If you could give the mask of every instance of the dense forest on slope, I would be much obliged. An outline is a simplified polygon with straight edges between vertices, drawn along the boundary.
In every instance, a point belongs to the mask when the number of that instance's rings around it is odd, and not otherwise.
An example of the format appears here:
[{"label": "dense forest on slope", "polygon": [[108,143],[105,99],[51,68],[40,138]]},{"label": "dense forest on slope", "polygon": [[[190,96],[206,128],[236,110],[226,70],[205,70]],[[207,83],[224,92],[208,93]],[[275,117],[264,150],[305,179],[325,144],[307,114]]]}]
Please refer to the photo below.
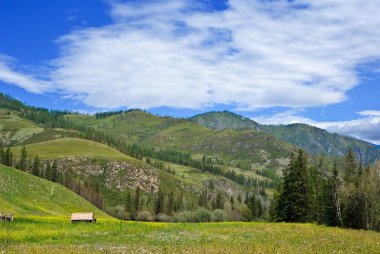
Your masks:
[{"label": "dense forest on slope", "polygon": [[302,148],[312,154],[323,154],[331,156],[341,156],[345,154],[349,148],[353,149],[357,155],[359,160],[365,163],[371,163],[380,158],[380,150],[373,144],[358,139],[329,132],[325,130],[312,126],[304,124],[274,125],[265,125],[259,124],[252,120],[227,111],[221,112],[211,112],[195,116],[189,119],[197,123],[212,129],[222,130],[231,129],[249,129],[260,130],[273,135],[280,139]]}]

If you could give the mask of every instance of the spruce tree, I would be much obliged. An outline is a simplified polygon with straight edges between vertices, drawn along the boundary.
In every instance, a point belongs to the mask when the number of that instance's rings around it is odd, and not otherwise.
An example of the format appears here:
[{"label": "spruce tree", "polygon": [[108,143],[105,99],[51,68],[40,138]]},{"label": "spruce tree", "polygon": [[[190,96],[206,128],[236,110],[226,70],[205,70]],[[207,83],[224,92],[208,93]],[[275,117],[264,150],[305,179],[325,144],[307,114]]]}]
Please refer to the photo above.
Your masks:
[{"label": "spruce tree", "polygon": [[355,177],[357,174],[357,164],[354,153],[351,147],[349,149],[345,157],[344,164],[344,178],[343,178],[346,183],[353,182]]},{"label": "spruce tree", "polygon": [[135,193],[134,205],[134,209],[135,211],[139,211],[140,209],[140,189],[141,188],[137,187]]},{"label": "spruce tree", "polygon": [[26,148],[24,145],[21,151],[20,160],[19,159],[18,169],[23,170],[21,171],[26,171],[27,167],[27,153]]},{"label": "spruce tree", "polygon": [[0,164],[5,164],[5,153],[4,148],[0,146]]},{"label": "spruce tree", "polygon": [[32,174],[36,176],[40,176],[40,161],[37,155],[34,160],[32,170]]},{"label": "spruce tree", "polygon": [[52,172],[51,177],[51,181],[53,182],[57,182],[58,178],[58,164],[56,160],[54,160],[51,168]]},{"label": "spruce tree", "polygon": [[128,212],[132,212],[132,200],[131,193],[128,189],[128,191],[126,199],[126,211]]},{"label": "spruce tree", "polygon": [[168,199],[167,207],[166,209],[168,214],[171,215],[173,213],[174,209],[174,193],[172,190],[169,194]]},{"label": "spruce tree", "polygon": [[13,166],[13,154],[9,146],[6,150],[3,162],[4,165],[11,167]]},{"label": "spruce tree", "polygon": [[312,210],[314,201],[311,186],[312,185],[308,166],[307,157],[303,150],[300,149],[296,158],[292,156],[288,167],[284,170],[283,177],[283,185],[278,202],[278,209],[279,219],[288,222],[307,222],[312,220],[313,216],[313,212]]},{"label": "spruce tree", "polygon": [[46,162],[45,175],[45,179],[49,180],[50,182],[52,178],[52,169],[51,165],[49,161]]}]

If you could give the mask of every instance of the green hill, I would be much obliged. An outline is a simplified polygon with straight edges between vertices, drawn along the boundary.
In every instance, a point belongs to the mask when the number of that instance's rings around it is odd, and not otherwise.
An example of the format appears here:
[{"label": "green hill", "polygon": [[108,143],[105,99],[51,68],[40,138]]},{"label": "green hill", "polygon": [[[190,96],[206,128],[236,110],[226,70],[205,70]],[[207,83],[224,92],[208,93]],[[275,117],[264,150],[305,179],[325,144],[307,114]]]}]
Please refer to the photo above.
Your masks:
[{"label": "green hill", "polygon": [[190,120],[197,123],[212,129],[219,130],[223,130],[232,129],[236,130],[243,129],[250,129],[259,130],[271,134],[284,141],[300,147],[313,154],[325,154],[331,156],[341,156],[346,153],[349,147],[352,147],[355,152],[359,155],[360,154],[361,159],[367,162],[373,162],[380,158],[380,150],[376,148],[373,144],[358,139],[329,132],[319,128],[304,124],[274,125],[261,125],[252,120],[230,112],[224,111],[222,112],[212,112],[192,117]]},{"label": "green hill", "polygon": [[0,145],[7,146],[13,145],[17,143],[22,142],[34,136],[32,135],[38,134],[44,130],[36,124],[29,120],[20,117],[18,112],[12,110],[0,108]]},{"label": "green hill", "polygon": [[[105,158],[111,160],[131,160],[136,161],[136,160],[122,153],[103,144],[88,140],[84,139],[76,138],[61,138],[59,139],[26,145],[27,150],[29,155],[33,157],[37,155],[43,159],[56,159],[68,157],[80,157],[101,158]],[[18,146],[13,149],[16,156],[20,155],[22,146]]]},{"label": "green hill", "polygon": [[60,185],[37,177],[19,170],[0,165],[0,209],[3,211],[9,211],[15,213],[15,216],[19,216],[23,217],[28,216],[48,216],[69,217],[72,212],[94,212],[97,218],[110,218],[109,216],[75,193]]},{"label": "green hill", "polygon": [[167,149],[191,153],[194,158],[202,158],[202,155],[211,156],[223,162],[227,166],[244,167],[245,169],[258,170],[263,164],[265,168],[278,168],[283,166],[279,161],[288,156],[289,152],[295,150],[295,147],[283,141],[278,139],[270,134],[253,130],[225,130],[219,131],[210,129],[185,119],[179,119],[167,117],[159,117],[140,110],[135,110],[124,113],[113,115],[108,117],[96,118],[96,116],[72,115],[65,116],[74,123],[94,128],[100,131],[123,139],[128,142],[137,144],[141,146],[153,148],[157,150]]},{"label": "green hill", "polygon": [[227,111],[222,111],[220,112],[216,111],[214,112],[210,112],[194,116],[190,118],[190,120],[199,124],[215,130],[224,130],[228,129],[239,130],[248,129],[259,130],[259,124],[254,121],[250,119],[234,113]]}]

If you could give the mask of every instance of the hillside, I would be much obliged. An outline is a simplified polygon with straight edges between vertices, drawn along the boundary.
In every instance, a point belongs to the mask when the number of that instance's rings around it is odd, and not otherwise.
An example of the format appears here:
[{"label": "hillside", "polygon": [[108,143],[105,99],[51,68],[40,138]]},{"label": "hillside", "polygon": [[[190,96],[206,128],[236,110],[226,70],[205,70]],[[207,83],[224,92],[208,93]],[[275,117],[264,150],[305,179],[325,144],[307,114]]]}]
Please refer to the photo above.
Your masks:
[{"label": "hillside", "polygon": [[219,130],[223,130],[230,129],[239,130],[248,129],[259,130],[259,124],[254,121],[250,119],[228,111],[224,111],[220,112],[210,112],[192,117],[191,116],[190,120],[199,124],[205,126],[210,129]]},{"label": "hillside", "polygon": [[253,129],[262,131],[273,135],[282,140],[304,149],[310,153],[315,154],[325,154],[331,156],[341,156],[346,153],[349,147],[352,147],[357,154],[361,157],[363,161],[369,162],[373,162],[380,157],[380,150],[370,143],[350,137],[328,132],[328,131],[319,128],[304,124],[274,125],[265,125],[259,124],[252,120],[227,111],[221,112],[212,112],[192,117],[190,120],[197,123],[212,129],[222,130],[233,129]]},{"label": "hillside", "polygon": [[43,129],[36,124],[29,120],[20,117],[18,112],[12,110],[0,108],[0,145],[7,146],[22,142],[31,138],[35,135],[43,131]]},{"label": "hillside", "polygon": [[123,139],[128,142],[137,144],[146,147],[151,147],[157,150],[167,149],[191,153],[194,158],[200,158],[204,155],[214,157],[216,160],[223,161],[226,166],[244,167],[246,169],[257,170],[259,165],[269,169],[278,168],[284,166],[278,162],[285,158],[289,155],[290,151],[294,151],[296,148],[288,143],[284,142],[269,134],[252,130],[227,130],[219,131],[210,129],[185,119],[179,119],[167,117],[160,117],[138,110],[134,110],[128,112],[107,117],[101,118],[96,118],[95,116],[69,115],[66,116],[69,120],[87,127],[91,127],[103,132]]},{"label": "hillside", "polygon": [[[33,157],[37,155],[43,159],[56,159],[68,157],[77,157],[98,158],[102,158],[112,160],[131,160],[136,161],[136,160],[122,153],[103,144],[88,140],[77,138],[62,138],[58,139],[53,140],[25,145],[29,155]],[[13,148],[13,150],[16,156],[19,156],[21,152],[22,146],[18,146]]]},{"label": "hillside", "polygon": [[[159,189],[167,193],[173,192],[174,196],[178,198],[181,194],[183,204],[189,206],[195,204],[200,193],[208,188],[211,180],[214,184],[216,189],[209,189],[210,197],[215,197],[217,191],[229,195],[236,196],[240,193],[245,193],[247,189],[221,176],[217,176],[207,173],[202,173],[195,169],[187,168],[191,173],[185,175],[175,169],[174,173],[167,172],[168,165],[164,164],[160,169],[121,153],[103,144],[88,140],[76,138],[62,138],[45,142],[30,144],[25,146],[30,161],[28,168],[29,173],[33,171],[33,165],[32,161],[37,154],[41,161],[40,175],[45,178],[46,164],[56,160],[58,171],[58,182],[81,195],[99,207],[120,218],[129,218],[130,214],[123,212],[128,193],[135,193],[137,189],[141,190],[141,198],[146,210],[153,210],[153,201]],[[22,146],[12,147],[16,160],[20,155]],[[177,164],[170,164],[171,169],[178,168]]]},{"label": "hillside", "polygon": [[37,177],[19,170],[0,165],[0,206],[2,211],[9,211],[15,213],[15,216],[50,216],[69,217],[72,212],[94,212],[97,218],[110,218],[109,216],[75,193],[60,185]]}]

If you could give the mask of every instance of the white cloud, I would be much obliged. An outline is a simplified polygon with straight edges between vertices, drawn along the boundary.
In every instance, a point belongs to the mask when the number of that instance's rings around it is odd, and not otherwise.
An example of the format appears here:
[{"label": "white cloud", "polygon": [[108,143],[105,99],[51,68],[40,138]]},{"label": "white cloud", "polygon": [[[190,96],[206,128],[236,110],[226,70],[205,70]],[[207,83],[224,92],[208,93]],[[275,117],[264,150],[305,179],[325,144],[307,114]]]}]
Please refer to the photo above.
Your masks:
[{"label": "white cloud", "polygon": [[[247,110],[276,106],[296,108],[325,105],[346,100],[346,92],[358,84],[360,80],[355,70],[358,65],[380,58],[380,2],[371,0],[319,0],[271,1],[249,0],[230,0],[228,8],[222,11],[205,11],[199,2],[187,0],[169,0],[165,1],[114,1],[110,3],[114,23],[107,26],[75,30],[59,39],[60,56],[51,63],[51,71],[47,78],[54,84],[51,88],[61,91],[67,96],[81,100],[88,105],[100,108],[111,108],[123,106],[149,108],[162,106],[186,108],[199,108],[214,104],[236,104],[237,108]],[[13,78],[12,82],[26,88],[36,87]]]},{"label": "white cloud", "polygon": [[17,85],[17,86],[21,87],[30,92],[37,93],[43,93],[48,88],[48,83],[37,78],[32,75],[24,74],[13,67],[15,64],[15,60],[9,57],[0,54],[0,80],[6,83],[13,84]]},{"label": "white cloud", "polygon": [[283,124],[304,123],[324,129],[328,130],[328,131],[358,138],[376,144],[380,145],[380,111],[372,110],[368,110],[357,113],[363,117],[354,120],[348,121],[324,122],[318,122],[306,117],[300,116],[299,115],[300,112],[296,110],[290,110],[267,116],[261,116],[253,118],[254,121],[265,124],[272,124],[276,125]]}]

